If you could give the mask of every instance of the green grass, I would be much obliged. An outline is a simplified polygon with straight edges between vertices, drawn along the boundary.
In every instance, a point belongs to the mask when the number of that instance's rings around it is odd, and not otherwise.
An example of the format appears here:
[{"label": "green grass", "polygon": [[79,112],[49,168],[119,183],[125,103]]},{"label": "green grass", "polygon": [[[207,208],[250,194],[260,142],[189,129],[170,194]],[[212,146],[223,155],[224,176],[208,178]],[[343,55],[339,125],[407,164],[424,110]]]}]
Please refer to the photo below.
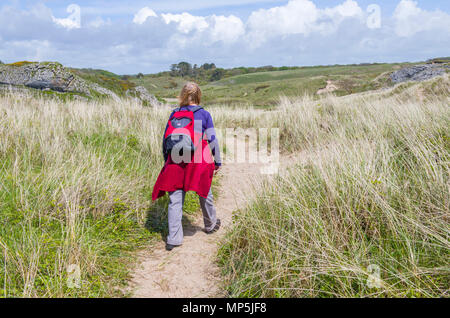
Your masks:
[{"label": "green grass", "polygon": [[145,76],[142,78],[132,77],[130,80],[137,85],[145,87],[148,91],[154,95],[159,98],[176,98],[179,94],[183,85],[187,80],[180,77],[173,77],[166,75],[160,76]]},{"label": "green grass", "polygon": [[[314,96],[319,89],[324,88],[329,80],[339,88],[333,94],[341,96],[393,86],[388,75],[393,71],[411,63],[399,63],[395,64],[371,64],[322,66],[283,68],[239,68],[224,70],[225,78],[215,82],[205,80],[200,83],[203,90],[203,105],[249,105],[261,108],[269,108],[277,105],[281,96],[294,97],[306,94]],[[138,85],[144,87],[160,101],[176,104],[173,100],[177,97],[184,83],[191,80],[195,80],[188,77],[170,76],[170,72],[137,76],[121,76],[104,70],[90,69],[79,69],[71,68],[70,71],[84,79],[98,84],[114,92],[119,96],[125,96],[127,91]],[[439,58],[432,61],[443,63],[447,62],[446,58]],[[21,66],[29,62],[19,62],[14,65]],[[94,96],[94,98],[102,98],[102,96]]]},{"label": "green grass", "polygon": [[[210,109],[217,127],[280,127],[282,152],[288,153],[299,152],[304,161],[296,164],[286,175],[268,183],[250,207],[235,214],[236,226],[220,249],[220,259],[229,295],[242,297],[359,296],[431,297],[443,296],[449,285],[448,242],[448,188],[449,132],[448,99],[450,95],[448,76],[419,84],[404,83],[386,91],[320,99],[286,97],[270,111],[256,109],[247,105],[216,106]],[[161,135],[171,109],[142,107],[127,99],[117,102],[106,100],[84,102],[70,99],[43,98],[39,95],[24,93],[1,93],[0,105],[0,293],[6,297],[108,297],[125,296],[130,273],[136,261],[136,249],[151,248],[151,243],[167,235],[167,198],[151,203],[151,189],[162,166]],[[341,82],[350,74],[372,82],[383,81],[385,69],[393,66],[374,65],[356,75],[353,67],[327,70],[335,73],[314,79],[315,69],[284,71],[271,77],[259,72],[254,82],[226,86],[213,83],[205,88],[207,101],[209,88],[225,101],[239,87],[252,90],[252,96],[274,97],[276,87],[297,94],[303,88],[291,89],[288,84],[318,86],[326,77]],[[384,285],[381,289],[367,289],[367,268],[371,263],[380,266]],[[193,194],[187,194],[184,222],[189,224],[198,211],[198,198]],[[72,264],[81,269],[81,288],[68,288],[68,270]]]},{"label": "green grass", "polygon": [[[85,102],[81,101],[51,99],[27,93],[15,94],[5,93],[0,100],[0,297],[128,297],[128,284],[131,272],[137,261],[136,251],[143,248],[152,248],[152,243],[164,239],[167,234],[167,196],[155,202],[151,200],[153,185],[163,165],[161,150],[161,137],[170,109],[144,107],[125,99],[118,102],[107,100]],[[199,213],[198,197],[193,193],[187,193],[184,209],[184,222],[190,223]],[[80,267],[81,283],[79,288],[69,287],[69,271],[74,265]],[[212,186],[217,188],[217,179]]]},{"label": "green grass", "polygon": [[[0,290],[3,297],[109,297],[124,296],[130,271],[136,261],[135,250],[150,246],[151,242],[162,239],[162,232],[157,228],[145,226],[149,212],[154,205],[150,199],[153,183],[162,165],[160,150],[160,136],[168,110],[155,110],[131,104],[125,100],[116,104],[112,102],[84,102],[70,101],[64,104],[53,99],[36,98],[32,95],[8,95],[1,97],[0,160]],[[68,270],[72,264],[79,266],[81,273],[81,288],[69,288],[68,283]]]},{"label": "green grass", "polygon": [[[328,79],[332,81],[340,88],[334,93],[339,96],[392,86],[388,73],[405,64],[376,64],[362,65],[302,67],[288,70],[259,72],[239,75],[228,77],[218,81],[209,83],[202,83],[203,95],[203,104],[208,105],[216,104],[223,105],[251,105],[257,107],[267,107],[274,106],[279,102],[280,96],[301,96],[305,94],[313,95],[321,88],[325,88]],[[167,74],[158,75],[147,75],[141,78],[132,77],[131,81],[138,85],[144,86],[153,94],[160,98],[176,98],[182,86],[190,78],[172,77]]]},{"label": "green grass", "polygon": [[[225,278],[224,284],[231,297],[446,297],[450,283],[449,201],[448,188],[449,181],[450,135],[448,77],[408,87],[394,95],[389,92],[380,92],[365,96],[329,97],[318,102],[308,98],[284,100],[271,120],[273,125],[281,127],[281,144],[284,152],[299,151],[296,156],[300,160],[285,173],[265,183],[251,205],[234,213],[234,225],[219,251],[219,261]],[[367,284],[372,272],[371,268],[380,268],[379,285]],[[419,102],[418,91],[425,91],[434,86],[434,92]]]},{"label": "green grass", "polygon": [[350,74],[356,76],[361,75],[365,77],[375,74],[379,74],[386,71],[391,70],[393,66],[398,64],[373,64],[375,65],[361,66],[326,66],[304,67],[294,70],[269,72],[257,73],[235,76],[231,78],[221,80],[213,83],[212,85],[234,85],[256,83],[304,78],[311,78],[321,76],[345,75]]},{"label": "green grass", "polygon": [[399,66],[395,64],[374,64],[376,65],[358,66],[339,66],[305,67],[294,70],[256,73],[236,76],[212,83],[204,87],[205,103],[221,103],[230,104],[235,103],[250,104],[256,106],[273,106],[279,103],[280,96],[287,96],[287,97],[308,95],[313,96],[320,89],[325,87],[329,79],[340,88],[334,93],[338,96],[378,89],[382,87],[387,87],[391,85],[388,74]]},{"label": "green grass", "polygon": [[108,89],[115,93],[119,96],[126,96],[126,92],[136,86],[134,83],[128,80],[124,79],[118,75],[104,70],[82,69],[77,69],[71,68],[70,71],[85,80],[98,84],[103,87]]}]

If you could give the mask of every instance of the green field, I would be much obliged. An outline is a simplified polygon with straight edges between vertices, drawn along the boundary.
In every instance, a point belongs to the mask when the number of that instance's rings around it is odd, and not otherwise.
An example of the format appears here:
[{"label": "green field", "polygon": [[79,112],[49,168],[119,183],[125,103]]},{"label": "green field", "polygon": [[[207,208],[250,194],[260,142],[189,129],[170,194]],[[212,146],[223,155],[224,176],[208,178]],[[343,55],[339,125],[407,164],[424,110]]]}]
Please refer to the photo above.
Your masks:
[{"label": "green field", "polygon": [[[369,64],[363,64],[297,67],[271,67],[249,68],[243,67],[228,69],[216,68],[205,70],[197,68],[192,75],[181,75],[168,71],[155,74],[119,75],[105,70],[95,69],[83,69],[69,68],[70,71],[83,79],[97,84],[108,89],[122,97],[126,97],[129,90],[142,85],[161,102],[176,103],[176,99],[184,83],[191,81],[199,83],[203,91],[203,102],[204,106],[221,105],[248,106],[265,108],[277,106],[282,96],[290,97],[307,95],[317,98],[319,90],[326,88],[328,83],[332,84],[334,95],[341,96],[395,86],[390,79],[391,73],[404,67],[418,64],[406,63],[381,63]],[[421,63],[435,63],[448,64],[448,58],[440,58]],[[219,80],[214,80],[214,72],[220,72]],[[22,65],[30,62],[23,61],[11,64],[12,65]]]},{"label": "green field", "polygon": [[[168,72],[163,72],[155,74],[123,75],[118,75],[108,71],[96,69],[83,69],[69,68],[71,72],[84,79],[97,84],[110,90],[122,97],[126,96],[128,90],[138,86],[143,86],[161,102],[174,103],[184,83],[194,81],[201,85],[203,92],[203,102],[204,106],[219,105],[227,105],[261,107],[273,107],[278,104],[282,96],[290,97],[307,95],[318,98],[318,90],[325,88],[329,82],[334,86],[333,95],[340,96],[391,87],[394,85],[390,79],[390,74],[403,67],[414,65],[410,63],[382,64],[374,64],[335,65],[327,66],[297,67],[273,67],[247,68],[243,67],[230,69],[217,68],[199,71],[199,74],[182,76]],[[215,71],[220,71],[221,80],[213,81],[213,77],[209,75]],[[435,59],[436,63],[448,63],[445,58]],[[14,64],[21,65],[28,62],[19,62]]]},{"label": "green field", "polygon": [[[320,89],[326,87],[328,81],[332,81],[337,87],[335,94],[339,96],[387,87],[392,85],[388,74],[408,64],[369,64],[365,65],[329,66],[303,67],[291,70],[259,72],[232,76],[210,83],[202,83],[204,104],[245,104],[260,107],[274,106],[278,103],[280,96],[300,96],[306,94],[313,95]],[[173,77],[168,74],[161,74],[160,76],[152,75],[146,75],[140,78],[134,76],[129,80],[137,85],[141,85],[160,98],[176,98],[183,84],[191,78]]]}]

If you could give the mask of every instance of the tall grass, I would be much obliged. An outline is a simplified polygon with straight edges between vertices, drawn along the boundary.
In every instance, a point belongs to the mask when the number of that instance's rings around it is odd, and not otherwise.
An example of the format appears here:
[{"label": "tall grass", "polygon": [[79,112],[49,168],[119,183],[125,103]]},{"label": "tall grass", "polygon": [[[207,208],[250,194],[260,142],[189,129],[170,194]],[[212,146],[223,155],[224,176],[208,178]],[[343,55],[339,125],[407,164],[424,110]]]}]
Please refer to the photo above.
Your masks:
[{"label": "tall grass", "polygon": [[[98,102],[72,102],[64,103],[17,94],[0,97],[0,295],[7,297],[58,297],[75,296],[82,297],[123,295],[117,287],[126,283],[129,264],[133,255],[127,252],[148,244],[150,238],[159,234],[144,227],[150,206],[151,187],[163,163],[160,153],[161,133],[169,110],[143,107],[128,100],[116,103],[110,101]],[[81,279],[80,288],[69,288],[67,282],[71,265],[80,267]]]},{"label": "tall grass", "polygon": [[282,148],[287,152],[298,151],[299,162],[283,174],[263,184],[260,193],[249,207],[236,214],[234,229],[230,232],[219,251],[219,260],[226,278],[225,285],[232,297],[432,297],[448,296],[450,285],[449,250],[450,246],[449,181],[450,119],[448,77],[434,81],[401,89],[342,98],[330,97],[317,101],[307,97],[300,99],[283,99],[270,121],[281,128]]},{"label": "tall grass", "polygon": [[[444,296],[449,287],[448,249],[449,245],[449,181],[448,176],[449,142],[448,77],[422,85],[404,85],[379,93],[370,93],[342,98],[328,97],[321,100],[284,98],[275,111],[256,110],[250,107],[215,107],[210,109],[217,127],[280,127],[282,151],[298,154],[300,161],[289,172],[265,184],[260,194],[250,207],[237,216],[236,224],[219,253],[231,296]],[[170,109],[143,107],[130,100],[91,102],[70,101],[65,103],[16,93],[0,96],[0,297],[67,297],[122,296],[131,266],[135,260],[135,250],[164,235],[166,230],[166,201],[150,202],[151,189],[161,166],[161,136]],[[381,288],[368,288],[368,265],[380,266]],[[72,266],[80,267],[81,281],[79,288],[68,285]],[[198,208],[195,196],[190,195],[185,205],[185,212],[194,213]]]},{"label": "tall grass", "polygon": [[[126,295],[129,273],[136,261],[135,251],[140,248],[152,248],[152,241],[163,239],[167,233],[167,198],[151,202],[152,187],[163,164],[161,150],[161,138],[170,111],[169,107],[150,108],[125,98],[119,102],[108,100],[87,102],[81,101],[65,101],[16,92],[0,95],[0,297],[106,297]],[[239,120],[239,113],[219,106],[213,113],[226,124],[232,124]],[[190,216],[195,216],[199,209],[197,196],[190,192],[186,197],[184,210],[188,223]],[[76,267],[80,269],[81,281],[78,288],[73,279]]]}]

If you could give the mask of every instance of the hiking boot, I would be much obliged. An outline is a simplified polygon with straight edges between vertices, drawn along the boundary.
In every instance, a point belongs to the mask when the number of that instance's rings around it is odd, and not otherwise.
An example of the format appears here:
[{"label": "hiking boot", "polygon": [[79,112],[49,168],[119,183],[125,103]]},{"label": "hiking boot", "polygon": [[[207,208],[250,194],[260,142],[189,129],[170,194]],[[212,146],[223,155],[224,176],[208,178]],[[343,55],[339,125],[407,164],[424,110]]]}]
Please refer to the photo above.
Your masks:
[{"label": "hiking boot", "polygon": [[167,242],[166,246],[166,250],[169,251],[170,251],[179,246],[182,246],[180,245],[176,245],[168,244]]},{"label": "hiking boot", "polygon": [[218,231],[221,225],[221,220],[219,219],[217,219],[215,227],[211,230],[210,231],[206,231],[207,234],[211,234],[216,232],[217,231]]}]

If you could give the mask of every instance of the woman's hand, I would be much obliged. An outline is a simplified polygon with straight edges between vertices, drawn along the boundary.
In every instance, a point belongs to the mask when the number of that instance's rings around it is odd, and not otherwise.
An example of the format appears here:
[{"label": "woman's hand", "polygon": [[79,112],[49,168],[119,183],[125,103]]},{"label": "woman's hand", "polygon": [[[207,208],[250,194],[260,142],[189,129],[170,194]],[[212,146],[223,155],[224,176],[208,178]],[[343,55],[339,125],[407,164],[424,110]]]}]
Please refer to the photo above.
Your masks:
[{"label": "woman's hand", "polygon": [[221,167],[222,166],[215,165],[214,171],[215,169],[214,175],[218,175],[217,174],[219,171]]}]

